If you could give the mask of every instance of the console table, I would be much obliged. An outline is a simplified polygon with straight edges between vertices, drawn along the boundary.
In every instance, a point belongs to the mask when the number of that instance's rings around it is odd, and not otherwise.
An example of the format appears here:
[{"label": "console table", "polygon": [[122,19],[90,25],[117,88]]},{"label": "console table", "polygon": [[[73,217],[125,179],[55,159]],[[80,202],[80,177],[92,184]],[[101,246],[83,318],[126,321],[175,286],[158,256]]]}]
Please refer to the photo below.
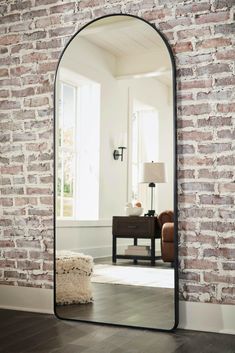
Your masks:
[{"label": "console table", "polygon": [[[151,265],[155,265],[155,260],[162,258],[159,256],[155,256],[155,239],[161,238],[161,231],[158,219],[157,217],[149,217],[127,216],[113,216],[112,231],[113,238],[112,251],[112,260],[115,264],[117,259],[133,259],[135,264],[139,260],[151,260]],[[138,239],[151,239],[151,256],[129,255],[125,255],[117,254],[117,238],[130,238],[134,239],[134,245],[138,245]]]}]

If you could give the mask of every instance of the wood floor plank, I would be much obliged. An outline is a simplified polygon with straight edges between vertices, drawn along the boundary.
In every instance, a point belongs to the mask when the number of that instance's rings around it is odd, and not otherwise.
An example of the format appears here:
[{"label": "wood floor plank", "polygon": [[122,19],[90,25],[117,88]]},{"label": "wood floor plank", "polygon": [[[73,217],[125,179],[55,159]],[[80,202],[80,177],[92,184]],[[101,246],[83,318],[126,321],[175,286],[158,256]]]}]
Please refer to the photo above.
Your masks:
[{"label": "wood floor plank", "polygon": [[[193,331],[177,330],[173,333],[168,333],[153,331],[124,328],[91,324],[60,320],[52,315],[47,315],[6,310],[0,310],[0,321],[5,320],[8,324],[0,333],[5,338],[0,340],[0,352],[3,353],[166,353],[235,353],[235,335],[230,335],[200,332]],[[12,335],[15,326],[21,326],[21,330]],[[31,322],[31,327],[27,324]]]}]

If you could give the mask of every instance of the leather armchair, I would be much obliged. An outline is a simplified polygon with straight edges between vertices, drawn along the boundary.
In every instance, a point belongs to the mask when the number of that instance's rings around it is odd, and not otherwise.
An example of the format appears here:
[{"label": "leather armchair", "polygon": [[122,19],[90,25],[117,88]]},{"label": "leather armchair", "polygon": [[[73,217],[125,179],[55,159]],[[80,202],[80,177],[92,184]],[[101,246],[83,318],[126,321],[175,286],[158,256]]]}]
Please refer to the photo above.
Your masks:
[{"label": "leather armchair", "polygon": [[159,221],[161,228],[161,244],[162,260],[165,262],[174,262],[174,215],[172,211],[163,211],[159,216]]}]

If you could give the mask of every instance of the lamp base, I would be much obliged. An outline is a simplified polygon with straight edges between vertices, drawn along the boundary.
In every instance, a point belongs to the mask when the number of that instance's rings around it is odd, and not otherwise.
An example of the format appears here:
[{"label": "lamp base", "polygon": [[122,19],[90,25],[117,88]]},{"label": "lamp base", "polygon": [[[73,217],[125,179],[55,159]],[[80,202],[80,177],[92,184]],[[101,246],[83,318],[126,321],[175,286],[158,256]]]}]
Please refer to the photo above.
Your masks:
[{"label": "lamp base", "polygon": [[147,212],[144,216],[150,217],[154,217],[155,215],[155,210],[148,210],[148,214]]}]

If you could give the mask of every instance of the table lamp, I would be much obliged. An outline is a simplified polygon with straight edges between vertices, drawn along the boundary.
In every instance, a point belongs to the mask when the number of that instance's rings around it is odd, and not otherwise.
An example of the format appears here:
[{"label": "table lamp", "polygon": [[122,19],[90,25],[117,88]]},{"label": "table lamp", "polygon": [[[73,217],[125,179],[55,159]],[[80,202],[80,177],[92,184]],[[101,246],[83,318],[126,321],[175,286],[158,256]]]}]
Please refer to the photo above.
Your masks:
[{"label": "table lamp", "polygon": [[166,182],[165,163],[157,162],[159,163],[152,162],[150,163],[143,163],[141,166],[139,183],[148,183],[151,190],[151,208],[146,215],[147,216],[153,216],[155,215],[155,211],[153,208],[153,192],[156,183],[164,183]]}]

